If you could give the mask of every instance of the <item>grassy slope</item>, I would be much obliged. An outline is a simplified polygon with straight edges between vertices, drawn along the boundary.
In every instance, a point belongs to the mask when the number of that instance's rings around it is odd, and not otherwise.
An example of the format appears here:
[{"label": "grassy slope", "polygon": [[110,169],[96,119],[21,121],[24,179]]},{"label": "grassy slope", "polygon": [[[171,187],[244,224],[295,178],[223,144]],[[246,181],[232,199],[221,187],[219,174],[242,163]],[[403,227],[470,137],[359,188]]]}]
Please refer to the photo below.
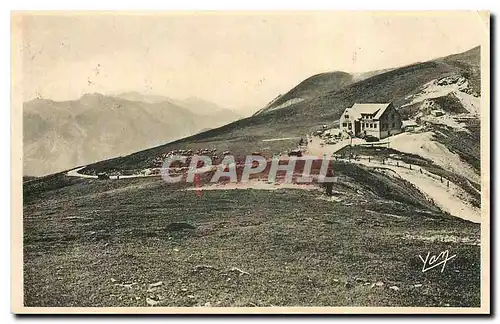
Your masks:
[{"label": "grassy slope", "polygon": [[[296,147],[296,141],[282,142],[262,142],[262,139],[284,137],[303,136],[319,125],[332,122],[338,119],[343,110],[355,102],[394,102],[397,107],[405,102],[406,97],[417,92],[423,84],[435,79],[458,73],[474,73],[475,60],[479,60],[479,48],[470,51],[443,59],[416,64],[392,70],[346,86],[340,89],[334,89],[308,100],[284,108],[243,119],[221,127],[147,150],[138,152],[129,156],[109,160],[92,165],[89,169],[96,170],[125,169],[141,169],[149,166],[151,161],[155,156],[173,149],[182,148],[197,148],[216,147],[221,150],[230,150],[236,154],[247,154],[253,151],[260,151],[269,155]],[[472,61],[469,65],[465,66],[467,61]]]},{"label": "grassy slope", "polygon": [[333,90],[338,90],[353,82],[353,76],[348,73],[338,71],[336,72],[332,72],[322,73],[309,77],[285,94],[279,97],[266,107],[256,113],[257,114],[266,113],[271,109],[280,105],[292,99],[297,98],[308,99],[313,98]]},{"label": "grassy slope", "polygon": [[414,119],[420,112],[424,112],[429,115],[433,109],[440,109],[452,115],[460,114],[468,112],[459,99],[452,92],[450,94],[443,96],[426,100],[433,104],[433,106],[429,105],[426,109],[422,107],[422,102],[419,102],[402,107],[399,110],[403,120]]},{"label": "grassy slope", "polygon": [[[319,191],[278,190],[274,191],[205,191],[199,196],[193,191],[183,191],[160,180],[140,179],[109,181],[70,179],[59,174],[30,181],[24,185],[24,273],[25,301],[27,306],[146,306],[145,298],[161,295],[160,306],[194,306],[198,305],[229,306],[313,305],[384,306],[478,306],[480,301],[480,247],[466,242],[479,242],[480,226],[440,213],[409,183],[356,166],[336,165],[335,170],[342,170],[341,181],[333,188],[340,193],[340,202],[327,201]],[[269,154],[297,145],[296,141],[262,142],[264,138],[302,135],[318,125],[336,119],[344,108],[356,101],[393,101],[397,104],[430,80],[469,69],[440,59],[387,72],[286,108],[249,118],[165,145],[124,157],[93,164],[90,169],[97,170],[145,168],[157,154],[176,148],[218,147],[220,151],[228,149],[241,154],[256,150]],[[437,268],[422,274],[418,255],[436,254],[447,249],[456,256],[441,273]],[[175,222],[187,222],[195,226],[193,230],[172,231],[169,226]],[[147,285],[160,280],[164,283],[156,292],[147,292]],[[229,270],[235,266],[249,273],[241,275]],[[215,267],[195,272],[196,265],[209,265]],[[377,281],[383,281],[385,286],[369,288]],[[137,282],[129,289],[117,284]],[[422,283],[423,287],[413,288],[415,283]],[[400,291],[389,289],[394,284]]]},{"label": "grassy slope", "polygon": [[463,131],[459,131],[443,125],[432,125],[433,128],[437,129],[436,136],[436,140],[447,146],[451,152],[457,153],[460,157],[478,171],[481,171],[480,147],[480,120],[469,120],[465,122],[467,126],[466,127],[469,132]]},{"label": "grassy slope", "polygon": [[[473,181],[453,172],[444,169],[436,164],[432,161],[413,154],[404,153],[391,148],[381,147],[357,147],[351,150],[348,146],[343,148],[336,153],[348,156],[352,151],[352,154],[366,156],[371,156],[377,159],[383,159],[388,158],[389,154],[393,154],[397,157],[392,157],[399,159],[404,162],[410,164],[439,176],[442,176],[444,180],[449,180],[456,184],[457,184],[469,194],[470,194],[472,199],[471,203],[480,209],[481,197],[478,192],[481,188],[480,184]],[[453,141],[448,137],[445,139],[450,141],[449,145],[455,145],[455,143],[464,143],[464,141],[459,141],[455,137]]]},{"label": "grassy slope", "polygon": [[481,69],[480,58],[480,47],[476,47],[472,49],[463,53],[448,56],[439,60],[437,60],[456,67],[461,71],[462,75],[469,79],[471,86],[476,93],[481,94],[481,77],[480,73]]},{"label": "grassy slope", "polygon": [[[478,242],[480,234],[480,226],[441,213],[428,203],[422,195],[409,184],[358,166],[338,164],[340,181],[333,186],[339,194],[340,202],[327,201],[320,191],[287,190],[267,191],[257,190],[203,191],[199,197],[195,191],[177,190],[184,184],[168,185],[161,180],[141,179],[106,181],[52,177],[50,190],[40,191],[40,183],[30,183],[25,188],[24,223],[24,272],[25,302],[27,306],[146,306],[145,297],[160,299],[160,306],[296,306],[479,306],[480,246],[454,242],[442,242],[432,239],[438,236]],[[437,268],[423,273],[418,255],[435,254],[447,249],[458,257],[450,261],[442,273]],[[184,222],[194,225],[194,230],[172,231],[171,224],[175,222]],[[161,280],[163,284],[157,291],[147,292],[148,285]],[[249,273],[241,275],[231,267],[236,267]],[[384,283],[383,287],[370,286],[379,281]],[[213,267],[196,270],[201,264]],[[137,283],[128,288],[118,284]],[[417,283],[424,284],[419,289],[412,286]],[[400,291],[388,289],[395,284]]]}]

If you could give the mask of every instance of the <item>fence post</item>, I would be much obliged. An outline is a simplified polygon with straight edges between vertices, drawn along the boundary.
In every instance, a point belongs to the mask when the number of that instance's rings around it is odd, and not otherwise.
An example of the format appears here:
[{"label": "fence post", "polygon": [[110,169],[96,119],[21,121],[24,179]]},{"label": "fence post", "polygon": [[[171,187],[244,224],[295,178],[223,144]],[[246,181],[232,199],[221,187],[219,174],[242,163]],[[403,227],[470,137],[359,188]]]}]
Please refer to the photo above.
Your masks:
[{"label": "fence post", "polygon": [[399,161],[397,161],[397,165],[399,168]]},{"label": "fence post", "polygon": [[410,171],[412,169],[411,164],[409,164]]},{"label": "fence post", "polygon": [[423,174],[421,167],[420,169],[420,173]]},{"label": "fence post", "polygon": [[447,186],[449,189],[449,179],[447,182]]},{"label": "fence post", "polygon": [[443,182],[442,176],[440,176],[440,181]]}]

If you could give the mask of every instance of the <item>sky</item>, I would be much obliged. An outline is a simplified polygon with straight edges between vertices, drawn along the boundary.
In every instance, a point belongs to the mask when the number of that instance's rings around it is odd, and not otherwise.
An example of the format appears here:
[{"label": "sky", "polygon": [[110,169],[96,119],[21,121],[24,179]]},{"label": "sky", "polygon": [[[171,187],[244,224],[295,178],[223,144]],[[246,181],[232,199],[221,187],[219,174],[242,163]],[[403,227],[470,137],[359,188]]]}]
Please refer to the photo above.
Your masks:
[{"label": "sky", "polygon": [[74,100],[86,93],[100,92],[105,94],[129,91],[161,95],[179,99],[195,96],[211,101],[224,107],[240,111],[260,109],[278,95],[286,92],[305,78],[321,72],[340,71],[356,73],[401,66],[468,50],[480,44],[487,28],[476,12],[422,13],[312,12],[194,13],[92,14],[37,14],[23,16],[13,27],[21,30],[19,59],[22,55],[22,78],[23,100],[27,101],[38,97],[55,100]]}]

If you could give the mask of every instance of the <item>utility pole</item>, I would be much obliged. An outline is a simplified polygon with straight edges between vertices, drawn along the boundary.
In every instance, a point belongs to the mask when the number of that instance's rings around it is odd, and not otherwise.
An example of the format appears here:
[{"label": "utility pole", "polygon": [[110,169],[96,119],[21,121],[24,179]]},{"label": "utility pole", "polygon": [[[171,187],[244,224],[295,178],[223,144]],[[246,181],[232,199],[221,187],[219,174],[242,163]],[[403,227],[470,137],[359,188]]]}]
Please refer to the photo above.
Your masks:
[{"label": "utility pole", "polygon": [[352,135],[353,134],[349,133],[350,139],[350,149],[349,158],[349,162],[350,162],[352,154]]},{"label": "utility pole", "polygon": [[388,136],[387,139],[387,160],[389,165],[389,156],[390,152],[389,154],[390,144],[390,136]]}]

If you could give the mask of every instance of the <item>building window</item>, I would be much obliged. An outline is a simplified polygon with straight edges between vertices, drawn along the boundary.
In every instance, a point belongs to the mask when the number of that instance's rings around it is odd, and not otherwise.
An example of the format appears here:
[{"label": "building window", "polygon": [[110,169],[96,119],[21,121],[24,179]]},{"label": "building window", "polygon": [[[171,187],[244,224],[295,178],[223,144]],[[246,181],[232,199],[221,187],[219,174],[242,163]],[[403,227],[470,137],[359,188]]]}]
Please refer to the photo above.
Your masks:
[{"label": "building window", "polygon": [[343,127],[347,127],[347,123],[344,122],[342,125]]},{"label": "building window", "polygon": [[344,116],[347,120],[349,117],[349,115],[347,114]]},{"label": "building window", "polygon": [[375,128],[377,128],[377,124],[375,122],[374,127]]},{"label": "building window", "polygon": [[392,126],[392,128],[395,128],[395,123],[393,121]]},{"label": "building window", "polygon": [[348,123],[348,128],[351,129],[352,128],[352,124],[350,123]]}]

